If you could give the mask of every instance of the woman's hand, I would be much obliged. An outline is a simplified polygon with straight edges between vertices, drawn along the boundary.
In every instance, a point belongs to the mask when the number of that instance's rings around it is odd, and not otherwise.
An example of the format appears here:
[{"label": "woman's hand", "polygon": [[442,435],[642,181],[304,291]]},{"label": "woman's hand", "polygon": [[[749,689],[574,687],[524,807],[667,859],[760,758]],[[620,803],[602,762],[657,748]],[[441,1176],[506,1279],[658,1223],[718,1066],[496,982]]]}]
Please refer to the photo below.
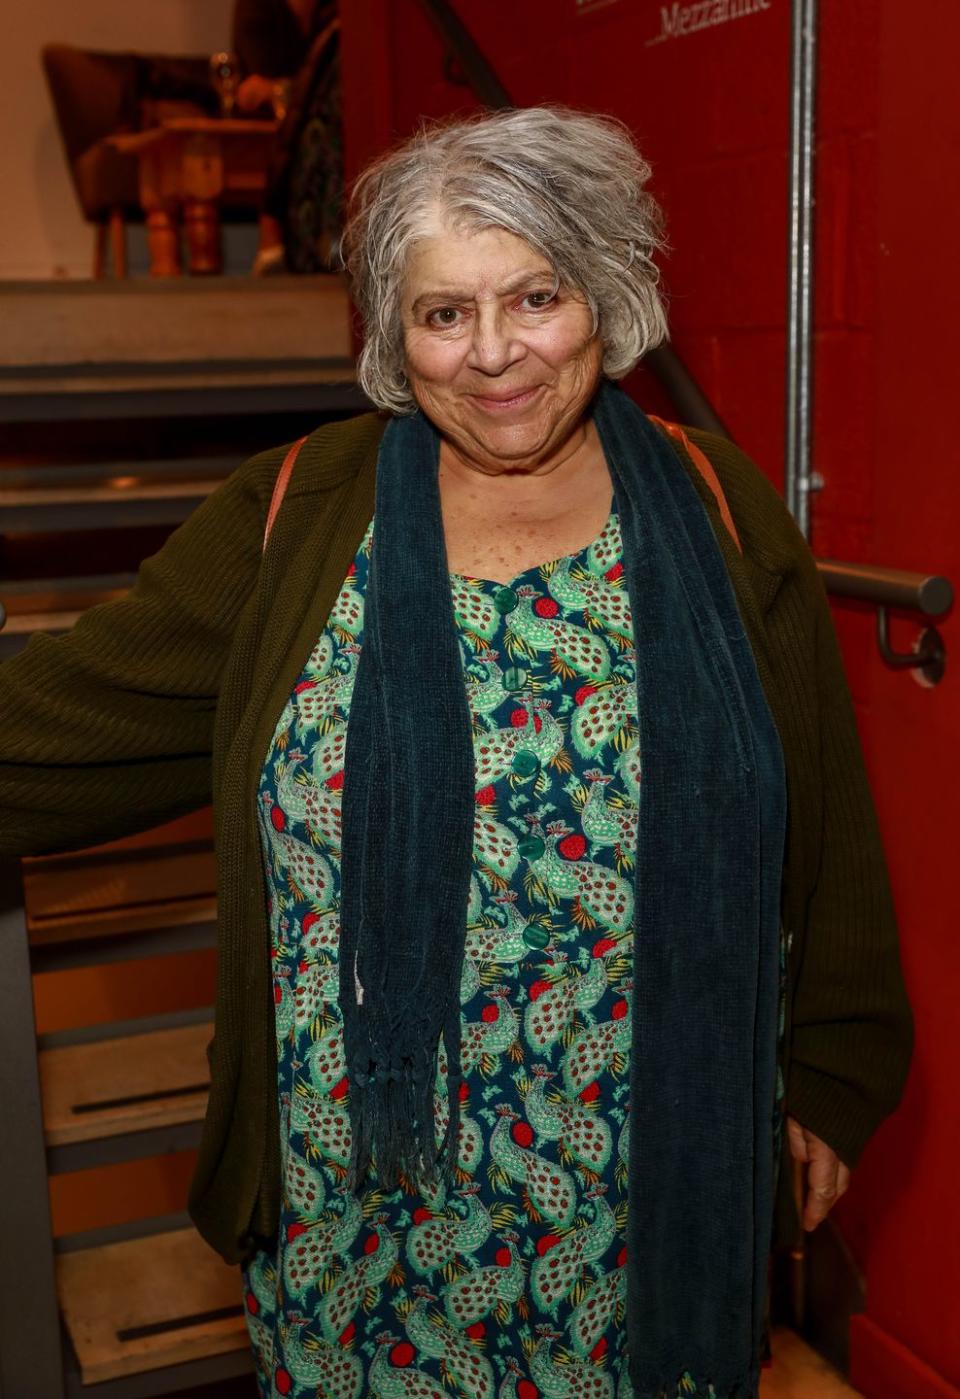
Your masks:
[{"label": "woman's hand", "polygon": [[806,1191],[802,1222],[804,1229],[811,1231],[825,1218],[836,1201],[848,1188],[851,1175],[849,1168],[841,1162],[831,1147],[789,1115],[786,1121],[791,1154],[794,1160],[807,1164]]},{"label": "woman's hand", "polygon": [[275,82],[271,79],[257,74],[253,74],[246,77],[240,84],[237,90],[235,99],[238,109],[243,112],[249,114],[258,110],[262,107],[271,104]]}]

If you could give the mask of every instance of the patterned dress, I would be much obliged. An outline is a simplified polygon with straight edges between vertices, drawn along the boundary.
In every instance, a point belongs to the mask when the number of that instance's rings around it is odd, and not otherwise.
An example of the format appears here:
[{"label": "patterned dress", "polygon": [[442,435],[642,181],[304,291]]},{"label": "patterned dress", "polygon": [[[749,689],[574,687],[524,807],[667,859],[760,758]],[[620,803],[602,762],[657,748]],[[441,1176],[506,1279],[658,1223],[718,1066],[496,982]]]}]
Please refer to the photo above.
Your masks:
[{"label": "patterned dress", "polygon": [[[373,527],[369,528],[322,634],[281,716],[262,772],[259,805],[272,933],[284,1182],[277,1253],[258,1255],[245,1272],[245,1306],[262,1395],[339,1399],[464,1396],[468,1399],[619,1399],[630,1394],[624,1348],[627,1109],[632,984],[633,874],[640,781],[634,652],[618,519],[612,513],[599,537],[580,553],[522,573],[508,585],[450,575],[474,737],[476,813],[462,1002],[462,1121],[454,1181],[427,1200],[405,1190],[384,1193],[372,1178],[358,1196],[342,1187],[350,1146],[337,965],[341,791],[349,704],[363,637],[364,598]],[[442,1062],[434,1096],[439,1134],[448,1114]],[[697,1393],[690,1379],[676,1393]]]}]

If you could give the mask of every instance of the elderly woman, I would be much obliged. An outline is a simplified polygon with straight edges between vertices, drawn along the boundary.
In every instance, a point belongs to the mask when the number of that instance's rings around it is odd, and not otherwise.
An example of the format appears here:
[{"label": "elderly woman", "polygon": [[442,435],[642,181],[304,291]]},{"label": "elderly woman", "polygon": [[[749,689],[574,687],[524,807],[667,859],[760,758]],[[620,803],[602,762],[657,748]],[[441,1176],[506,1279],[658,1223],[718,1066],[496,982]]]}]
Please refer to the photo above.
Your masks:
[{"label": "elderly woman", "polygon": [[115,836],[215,799],[219,850],[220,966],[210,1105],[191,1205],[199,1229],[226,1258],[244,1263],[248,1317],[263,1395],[383,1396],[754,1396],[757,1388],[774,1186],[783,1118],[792,1154],[809,1165],[804,1224],[812,1229],[842,1192],[868,1137],[900,1097],[912,1037],[882,856],[830,617],[812,560],[775,491],[729,442],[657,424],[614,386],[666,332],[654,261],[660,225],[643,162],[619,124],[561,110],[531,108],[431,129],[385,157],[359,180],[347,240],[349,270],[366,329],[360,380],[382,412],[318,430],[300,446],[250,460],[144,566],[132,596],[89,613],[65,639],[40,638],[1,671],[0,810],[4,847],[33,851]]}]

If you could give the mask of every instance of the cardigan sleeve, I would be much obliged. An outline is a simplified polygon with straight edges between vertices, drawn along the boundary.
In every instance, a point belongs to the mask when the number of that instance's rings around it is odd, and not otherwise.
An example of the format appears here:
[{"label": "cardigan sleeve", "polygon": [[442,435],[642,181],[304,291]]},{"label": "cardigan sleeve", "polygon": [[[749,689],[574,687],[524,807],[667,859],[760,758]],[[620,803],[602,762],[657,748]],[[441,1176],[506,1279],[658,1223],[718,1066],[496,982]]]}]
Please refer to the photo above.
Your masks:
[{"label": "cardigan sleeve", "polygon": [[136,585],[125,598],[90,609],[66,635],[34,635],[21,653],[0,665],[0,855],[42,854],[120,838],[202,806],[210,802],[213,726],[221,675],[239,617],[256,584],[266,512],[283,448],[250,459],[213,493],[140,569]]},{"label": "cardigan sleeve", "polygon": [[913,1021],[901,970],[897,925],[878,823],[869,787],[840,650],[826,598],[812,559],[807,552],[798,571],[799,604],[814,612],[819,758],[822,789],[820,859],[811,890],[793,994],[791,1056],[786,1093],[787,1110],[834,1149],[849,1167],[855,1165],[872,1133],[900,1101],[913,1048]]},{"label": "cardigan sleeve", "polygon": [[[788,870],[794,946],[790,961],[791,1027],[786,1087],[786,1110],[829,1145],[849,1167],[857,1163],[872,1133],[899,1102],[911,1058],[914,1025],[901,971],[897,927],[877,818],[868,784],[853,707],[827,598],[811,553],[778,492],[748,458],[727,440],[691,429],[690,436],[706,451],[718,474],[743,543],[745,572],[740,582],[753,596],[766,654],[758,658],[784,746],[792,829],[787,852],[803,852],[796,868]],[[706,487],[700,489],[730,568],[740,567]]]}]

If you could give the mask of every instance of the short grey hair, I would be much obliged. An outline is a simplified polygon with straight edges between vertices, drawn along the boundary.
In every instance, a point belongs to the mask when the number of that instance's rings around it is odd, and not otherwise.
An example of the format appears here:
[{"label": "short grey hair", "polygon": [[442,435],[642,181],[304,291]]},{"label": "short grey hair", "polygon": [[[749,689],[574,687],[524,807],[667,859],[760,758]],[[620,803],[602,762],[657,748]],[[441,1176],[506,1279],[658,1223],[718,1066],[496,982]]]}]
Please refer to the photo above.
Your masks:
[{"label": "short grey hair", "polygon": [[416,408],[405,372],[402,297],[408,254],[430,228],[430,214],[438,208],[456,229],[500,228],[517,235],[549,261],[559,282],[584,295],[603,343],[603,371],[613,379],[621,378],[668,335],[655,253],[665,247],[661,210],[645,187],[651,173],[625,125],[611,118],[552,106],[507,110],[423,127],[414,136],[370,165],[360,176],[352,191],[343,243],[344,262],[364,325],[365,341],[358,364],[359,383],[376,406],[401,414]]}]

